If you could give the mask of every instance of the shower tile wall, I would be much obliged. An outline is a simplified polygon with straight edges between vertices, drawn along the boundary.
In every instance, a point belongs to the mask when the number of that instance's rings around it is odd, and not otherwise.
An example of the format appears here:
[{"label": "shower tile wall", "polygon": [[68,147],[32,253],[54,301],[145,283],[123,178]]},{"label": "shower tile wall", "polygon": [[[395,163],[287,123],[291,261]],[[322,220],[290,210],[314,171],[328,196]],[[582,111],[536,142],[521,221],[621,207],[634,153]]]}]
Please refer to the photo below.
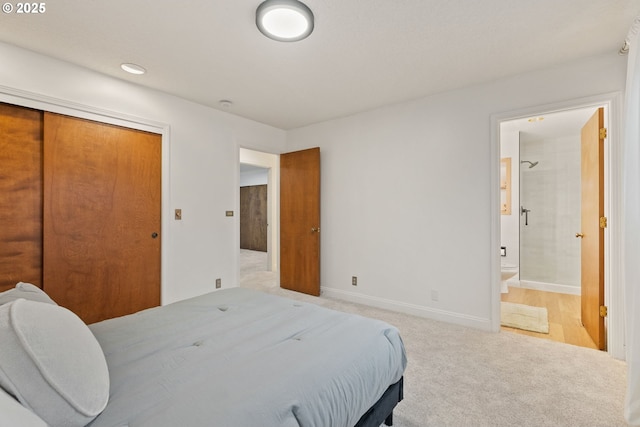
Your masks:
[{"label": "shower tile wall", "polygon": [[529,169],[528,164],[520,164],[520,200],[523,207],[531,210],[528,215],[528,225],[525,226],[525,216],[520,217],[520,279],[530,281],[575,287],[580,288],[580,241],[574,235],[580,230],[580,135],[545,139],[532,140],[525,134],[521,134],[520,159],[540,162],[534,167]]}]

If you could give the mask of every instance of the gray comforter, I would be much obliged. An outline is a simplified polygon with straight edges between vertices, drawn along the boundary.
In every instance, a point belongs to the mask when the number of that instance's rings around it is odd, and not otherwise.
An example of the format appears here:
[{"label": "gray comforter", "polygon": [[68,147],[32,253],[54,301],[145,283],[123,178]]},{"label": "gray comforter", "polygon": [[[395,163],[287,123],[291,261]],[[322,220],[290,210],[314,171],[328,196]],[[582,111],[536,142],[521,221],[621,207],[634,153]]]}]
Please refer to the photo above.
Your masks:
[{"label": "gray comforter", "polygon": [[209,426],[232,427],[310,427],[353,426],[367,409],[380,398],[388,386],[400,379],[407,364],[401,337],[395,328],[383,322],[242,288],[233,288],[94,324],[89,326],[103,348],[109,368],[111,385],[109,405],[89,426],[94,427],[186,427]]}]

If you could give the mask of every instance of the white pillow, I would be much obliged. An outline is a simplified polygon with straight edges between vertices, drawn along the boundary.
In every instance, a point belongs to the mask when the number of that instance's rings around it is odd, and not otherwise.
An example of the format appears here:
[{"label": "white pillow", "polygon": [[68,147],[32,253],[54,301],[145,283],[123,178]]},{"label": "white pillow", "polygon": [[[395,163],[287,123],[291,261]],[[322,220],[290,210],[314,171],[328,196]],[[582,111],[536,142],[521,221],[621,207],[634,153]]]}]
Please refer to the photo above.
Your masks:
[{"label": "white pillow", "polygon": [[0,390],[0,426],[40,427],[47,427],[45,422],[32,412],[23,406],[14,398],[1,389]]},{"label": "white pillow", "polygon": [[0,293],[0,305],[8,303],[20,298],[34,301],[50,303],[51,304],[58,305],[41,289],[33,284],[22,282],[16,284],[15,288]]},{"label": "white pillow", "polygon": [[65,308],[47,303],[19,299],[0,307],[0,386],[51,426],[84,426],[96,417],[106,406],[109,395],[109,376],[106,361],[100,345],[84,322],[73,313]]}]

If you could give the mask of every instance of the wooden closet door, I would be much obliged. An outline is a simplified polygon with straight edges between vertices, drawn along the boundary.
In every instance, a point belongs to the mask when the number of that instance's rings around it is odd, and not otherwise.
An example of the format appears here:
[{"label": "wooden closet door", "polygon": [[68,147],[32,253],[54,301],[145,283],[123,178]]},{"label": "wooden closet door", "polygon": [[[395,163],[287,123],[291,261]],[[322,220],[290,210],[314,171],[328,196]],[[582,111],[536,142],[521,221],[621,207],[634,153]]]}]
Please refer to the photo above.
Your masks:
[{"label": "wooden closet door", "polygon": [[44,113],[44,289],[55,301],[71,310],[88,323],[131,313],[160,304],[160,251],[161,135],[50,113]]},{"label": "wooden closet door", "polygon": [[257,251],[267,252],[267,185],[255,185],[253,186],[245,186],[240,188],[240,248]]},{"label": "wooden closet door", "polygon": [[42,288],[42,124],[43,112],[26,108],[0,103],[0,292],[12,288],[20,281],[32,283]]}]

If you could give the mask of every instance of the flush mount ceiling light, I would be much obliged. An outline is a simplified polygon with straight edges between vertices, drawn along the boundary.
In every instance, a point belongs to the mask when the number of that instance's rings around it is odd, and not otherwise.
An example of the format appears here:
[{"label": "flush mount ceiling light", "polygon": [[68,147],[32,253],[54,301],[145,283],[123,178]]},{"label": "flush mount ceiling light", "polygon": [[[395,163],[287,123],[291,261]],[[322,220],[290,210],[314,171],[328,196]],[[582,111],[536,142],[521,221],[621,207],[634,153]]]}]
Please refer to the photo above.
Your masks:
[{"label": "flush mount ceiling light", "polygon": [[121,69],[127,72],[132,74],[141,75],[146,73],[146,69],[136,64],[130,63],[125,63],[121,64]]},{"label": "flush mount ceiling light", "polygon": [[296,0],[266,0],[257,7],[256,14],[256,24],[259,30],[266,36],[274,40],[286,42],[299,41],[309,36],[313,30],[314,26],[314,17],[312,11],[304,4]]}]

